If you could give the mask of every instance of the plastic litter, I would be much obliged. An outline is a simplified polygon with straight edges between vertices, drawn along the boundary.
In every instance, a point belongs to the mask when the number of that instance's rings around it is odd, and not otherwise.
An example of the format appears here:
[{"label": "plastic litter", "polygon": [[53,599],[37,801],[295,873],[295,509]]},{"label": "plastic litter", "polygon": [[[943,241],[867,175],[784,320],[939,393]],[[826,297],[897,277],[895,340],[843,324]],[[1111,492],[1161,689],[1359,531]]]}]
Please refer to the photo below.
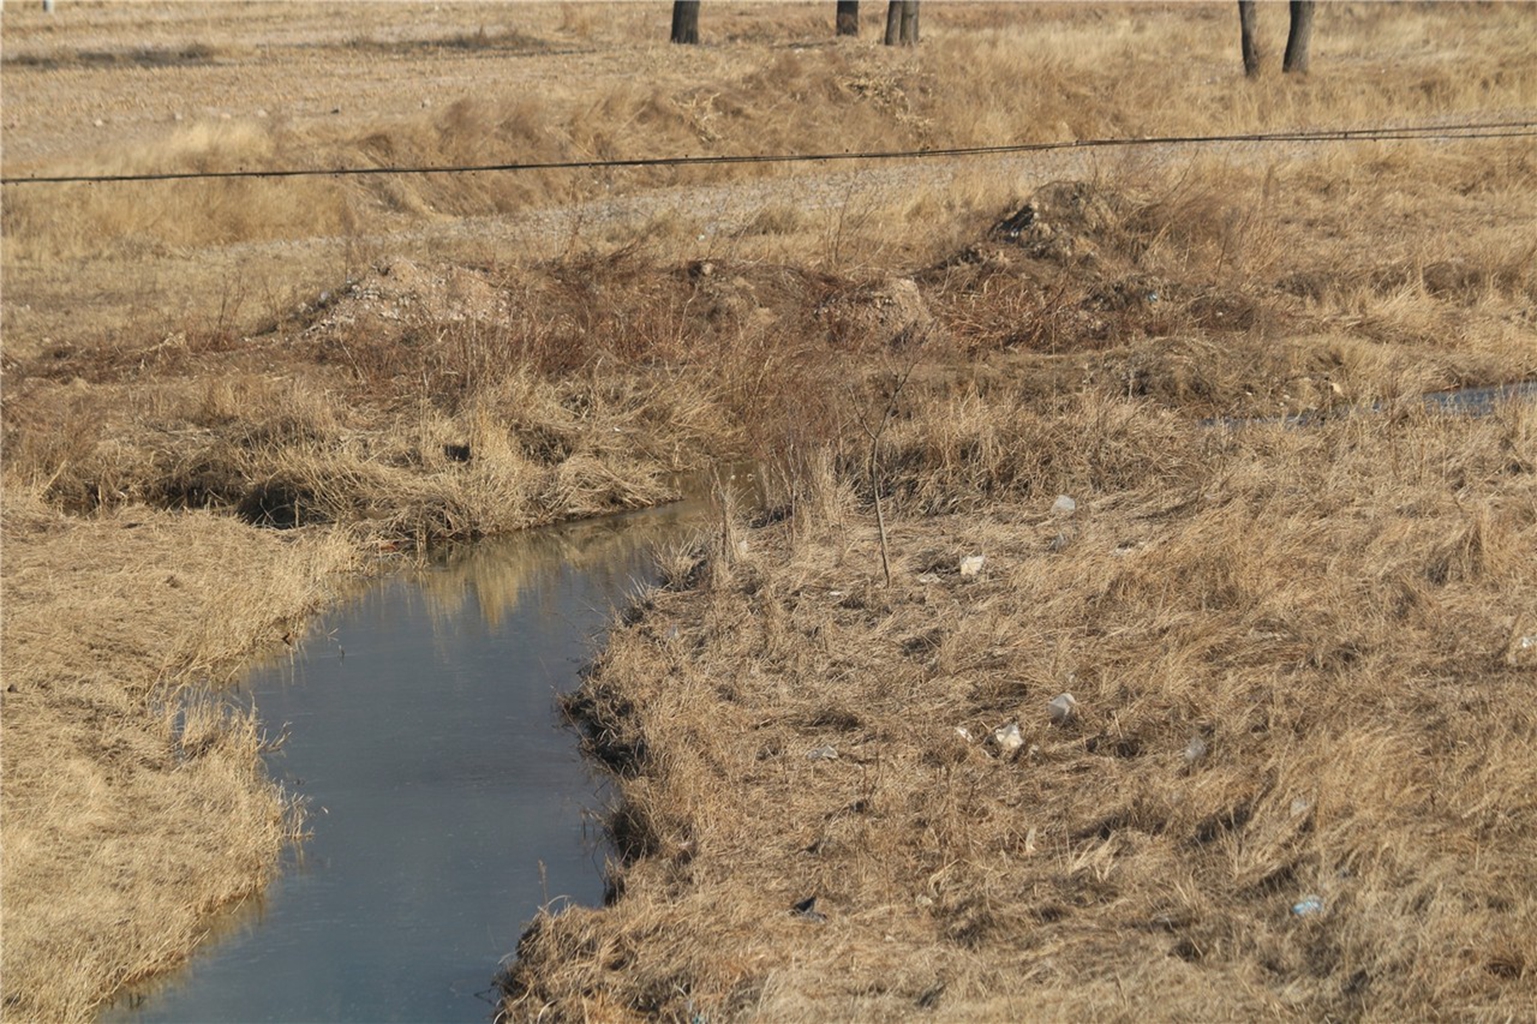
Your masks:
[{"label": "plastic litter", "polygon": [[1006,756],[1012,754],[1024,744],[1018,723],[1011,723],[997,729],[993,732],[993,738],[1001,753]]},{"label": "plastic litter", "polygon": [[1065,725],[1077,717],[1077,701],[1071,693],[1063,692],[1052,699],[1049,703],[1048,708],[1051,719],[1056,725]]},{"label": "plastic litter", "polygon": [[811,760],[834,760],[840,758],[837,750],[832,745],[825,745],[808,751],[807,758]]},{"label": "plastic litter", "polygon": [[964,577],[972,577],[978,575],[985,562],[985,556],[981,555],[962,557],[959,567],[960,575]]},{"label": "plastic litter", "polygon": [[1193,764],[1203,758],[1208,753],[1208,747],[1202,738],[1198,735],[1191,738],[1184,752],[1184,757],[1187,763]]},{"label": "plastic litter", "polygon": [[1066,494],[1057,496],[1052,506],[1051,511],[1056,514],[1069,515],[1075,512],[1077,507],[1077,501]]},{"label": "plastic litter", "polygon": [[1308,895],[1292,906],[1291,913],[1295,916],[1304,917],[1323,913],[1324,905],[1322,898],[1316,895]]}]

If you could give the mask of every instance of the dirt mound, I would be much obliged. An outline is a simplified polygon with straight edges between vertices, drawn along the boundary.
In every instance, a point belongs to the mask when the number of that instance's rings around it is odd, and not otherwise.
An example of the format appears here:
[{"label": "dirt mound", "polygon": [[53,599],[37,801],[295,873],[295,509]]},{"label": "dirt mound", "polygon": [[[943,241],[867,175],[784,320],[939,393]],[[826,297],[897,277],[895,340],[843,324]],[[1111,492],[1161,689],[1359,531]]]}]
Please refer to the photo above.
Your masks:
[{"label": "dirt mound", "polygon": [[323,292],[309,310],[316,318],[303,333],[310,340],[329,340],[346,333],[362,331],[379,340],[399,340],[421,323],[494,323],[510,316],[513,306],[510,296],[481,269],[457,265],[425,265],[399,258],[377,265],[361,280],[351,281],[338,293]]},{"label": "dirt mound", "polygon": [[933,317],[917,283],[912,278],[889,278],[881,283],[861,285],[838,292],[821,304],[816,311],[817,319],[826,326],[834,340],[841,343],[874,337],[893,343],[920,336],[933,325]]},{"label": "dirt mound", "polygon": [[1120,208],[1125,202],[1118,197],[1083,181],[1052,182],[1037,190],[1028,203],[995,223],[989,232],[989,238],[1021,246],[1031,258],[1048,260],[1064,265],[1076,262],[1094,262],[1099,256],[1098,248],[1110,240],[1121,220]]}]

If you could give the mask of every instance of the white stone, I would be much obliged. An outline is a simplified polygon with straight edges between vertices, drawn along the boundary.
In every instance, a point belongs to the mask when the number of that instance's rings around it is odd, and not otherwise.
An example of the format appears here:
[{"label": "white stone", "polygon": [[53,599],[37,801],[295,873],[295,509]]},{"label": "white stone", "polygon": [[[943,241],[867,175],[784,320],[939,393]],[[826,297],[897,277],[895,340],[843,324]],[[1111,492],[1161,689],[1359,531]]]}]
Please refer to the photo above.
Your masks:
[{"label": "white stone", "polygon": [[1071,693],[1063,692],[1049,702],[1048,708],[1051,719],[1056,725],[1065,725],[1076,717],[1077,702]]},{"label": "white stone", "polygon": [[1012,754],[1024,744],[1020,729],[1017,723],[1010,723],[997,729],[993,732],[993,738],[1001,753],[1006,756]]}]

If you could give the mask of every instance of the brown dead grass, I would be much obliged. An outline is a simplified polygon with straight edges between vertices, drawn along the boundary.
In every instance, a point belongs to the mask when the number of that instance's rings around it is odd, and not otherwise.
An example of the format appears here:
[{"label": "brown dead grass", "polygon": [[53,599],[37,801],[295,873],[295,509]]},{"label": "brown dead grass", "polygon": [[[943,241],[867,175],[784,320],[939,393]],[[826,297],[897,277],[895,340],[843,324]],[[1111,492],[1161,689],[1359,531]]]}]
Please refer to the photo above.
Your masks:
[{"label": "brown dead grass", "polygon": [[253,531],[226,517],[129,507],[85,521],[68,517],[9,480],[5,489],[3,674],[5,834],[3,847],[5,1019],[12,1020],[84,1020],[111,989],[182,962],[216,908],[259,894],[280,849],[302,822],[268,777],[259,755],[263,740],[253,713],[208,696],[207,684],[235,674],[252,654],[302,631],[303,619],[333,597],[327,581],[351,564],[356,549],[346,533],[280,535]]},{"label": "brown dead grass", "polygon": [[[329,537],[345,547],[467,537],[654,502],[669,493],[661,472],[745,452],[771,455],[819,518],[793,517],[796,538],[820,536],[817,559],[853,559],[869,542],[853,493],[832,482],[833,467],[863,495],[870,489],[864,431],[895,398],[878,469],[888,501],[909,516],[941,516],[951,549],[927,536],[935,527],[911,518],[894,529],[898,573],[948,572],[960,549],[1009,545],[987,523],[1033,520],[1020,504],[1063,489],[1185,511],[1191,494],[1231,485],[1238,467],[1265,465],[1255,450],[1193,424],[1203,416],[1274,414],[1411,398],[1428,388],[1519,379],[1533,368],[1521,239],[1502,222],[1466,232],[1464,247],[1432,251],[1460,269],[1449,286],[1433,285],[1437,271],[1408,247],[1383,251],[1377,264],[1300,279],[1308,260],[1286,238],[1316,238],[1304,204],[1291,224],[1244,206],[1265,190],[1305,196],[1310,172],[1210,171],[1226,199],[1199,189],[1191,174],[1055,184],[1030,197],[1031,228],[1014,235],[971,224],[971,240],[905,275],[847,277],[788,263],[795,228],[741,238],[713,258],[670,263],[656,251],[628,245],[523,266],[379,262],[337,295],[275,323],[265,335],[191,330],[152,342],[61,348],[10,361],[5,410],[7,652],[18,678],[66,671],[83,639],[75,619],[24,586],[31,560],[79,567],[129,630],[169,628],[180,613],[101,583],[103,568],[133,577],[112,537],[115,523],[169,524],[155,535],[165,551],[248,536],[254,553],[273,550],[271,536]],[[196,921],[210,907],[257,891],[285,828],[280,799],[264,788],[249,717],[206,725],[197,747],[230,751],[215,776],[254,795],[236,809],[210,796],[195,816],[167,803],[163,773],[176,757],[129,769],[80,726],[82,705],[111,704],[125,742],[174,752],[184,740],[160,701],[125,695],[99,679],[88,697],[54,686],[30,702],[7,696],[7,892],[13,883],[39,894],[36,903],[8,900],[9,997],[17,1015],[80,1017],[112,988],[184,957],[194,923],[149,949],[136,914],[113,920],[51,897],[80,876],[45,869],[114,831],[109,814],[151,813],[123,855],[177,846],[182,815],[201,835],[245,836],[228,872],[199,868],[190,885],[112,860],[106,870],[129,871],[134,892],[167,893]],[[126,667],[130,694],[228,663],[281,634],[274,620],[231,611],[139,668],[113,648],[111,664]],[[998,1012],[992,924],[981,925],[965,967],[943,967],[958,1014]],[[1530,188],[1520,160],[1467,208],[1418,207],[1428,225],[1474,224]],[[648,859],[668,846],[668,827],[628,804],[618,830],[622,848],[645,855],[626,877],[624,892],[644,893]],[[772,996],[758,981],[729,999],[715,986],[722,962],[664,960],[684,990],[743,1012]],[[674,1006],[647,975],[619,973],[591,995],[586,1010]],[[549,1000],[576,1012],[532,938],[517,1012]],[[113,783],[100,816],[49,795],[88,766]],[[972,725],[1022,702],[1014,682],[989,699],[968,697],[946,713]],[[1377,453],[1401,469],[1411,456],[1438,467],[1450,456],[1409,432]],[[52,936],[111,933],[113,953],[84,958]],[[29,744],[79,735],[71,774]],[[809,718],[866,722],[852,695]],[[1010,596],[982,614],[1012,646]],[[1192,558],[1221,549],[1221,530],[1182,540]],[[1464,549],[1485,544],[1482,533],[1448,548],[1446,574],[1463,573]],[[33,832],[26,808],[39,800],[64,822]],[[880,1016],[898,1006],[878,991],[847,1012]],[[1506,439],[1513,467],[1529,461],[1524,425]],[[930,966],[880,957],[881,970],[928,976]],[[40,650],[14,639],[28,622],[47,623]],[[1442,529],[1440,518],[1395,541],[1413,548]],[[301,609],[323,566],[292,579]],[[1329,464],[1306,446],[1287,456],[1296,467]],[[976,914],[1004,913],[1012,897],[987,895]],[[951,650],[941,632],[901,648]],[[628,723],[643,748],[669,741]],[[1170,580],[1195,579],[1208,570],[1169,566]],[[877,616],[869,644],[900,628]],[[860,582],[858,602],[891,601]],[[1272,1003],[1215,1004],[1243,1013]],[[831,463],[821,453],[830,438],[842,446]],[[220,832],[205,817],[218,814],[232,831]]]},{"label": "brown dead grass", "polygon": [[[1525,411],[1471,424],[1424,415],[1420,392],[1537,375],[1537,169],[1526,141],[1134,156],[1073,163],[1043,189],[1039,167],[996,163],[891,177],[790,178],[743,201],[694,172],[6,191],[3,215],[4,327],[4,1018],[84,1019],[117,986],[183,959],[212,907],[256,894],[294,820],[261,772],[252,717],[209,704],[205,689],[293,630],[358,551],[464,538],[663,500],[669,471],[750,453],[786,482],[788,519],[668,556],[669,586],[606,653],[580,708],[605,729],[596,745],[625,770],[614,907],[538,920],[509,983],[509,1014],[789,1018],[1116,1016],[1159,1004],[1172,1016],[1510,1016],[1532,997],[1531,881],[1517,852],[1529,845],[1530,675],[1533,438]],[[1242,82],[1229,6],[935,5],[916,53],[820,41],[832,18],[822,7],[708,6],[701,49],[660,45],[666,5],[447,5],[102,7],[84,20],[5,12],[6,173],[854,148],[1405,121],[1534,107],[1531,8],[1328,4],[1321,8],[1313,75]],[[896,585],[879,588],[869,502],[877,484],[889,514]],[[1205,417],[1322,414],[1316,431],[1207,429]],[[1015,717],[1038,752],[1007,761],[952,731],[982,736]],[[1079,725],[1052,730],[1041,705],[1063,687],[1083,702]],[[813,894],[826,924],[789,917],[789,904]],[[1312,892],[1327,913],[1293,921],[1286,908]],[[1069,521],[1046,512],[1058,490],[1081,501]],[[988,555],[978,580],[957,576],[959,556]],[[1209,753],[1191,767],[1180,756],[1197,734]],[[890,409],[872,473],[868,437]],[[1029,204],[1031,225],[994,229]]]},{"label": "brown dead grass", "polygon": [[[896,580],[883,588],[873,517],[825,468],[782,521],[700,546],[694,572],[676,572],[615,635],[572,705],[596,754],[621,772],[613,905],[541,918],[521,943],[505,1009],[515,1019],[725,1018],[774,1020],[1144,1016],[1181,1019],[1507,1017],[1536,999],[1531,752],[1537,731],[1530,709],[1537,599],[1528,570],[1537,548],[1537,455],[1529,407],[1473,422],[1411,412],[1308,429],[1203,430],[1139,401],[1084,399],[1028,422],[979,473],[1025,463],[1015,478],[980,481],[936,473],[960,443],[975,452],[1005,411],[963,419],[949,403],[923,403],[887,463],[889,498],[907,509],[939,505],[979,512],[901,517],[890,528]],[[1079,699],[1076,721],[1054,727],[1046,704],[1063,690]],[[1006,755],[988,737],[1017,722],[1025,745]],[[825,922],[797,917],[791,906],[812,896]],[[1324,912],[1299,918],[1289,908],[1316,894]],[[1058,491],[1077,496],[1075,514],[1051,512]],[[987,557],[974,579],[957,568],[972,553]],[[807,757],[830,745],[835,761]]]},{"label": "brown dead grass", "polygon": [[[926,17],[927,42],[914,52],[896,52],[865,39],[831,43],[829,18],[817,8],[742,4],[707,16],[703,48],[663,45],[664,8],[632,4],[608,8],[522,3],[308,9],[277,25],[266,10],[224,8],[219,19],[195,12],[102,11],[100,28],[18,9],[6,22],[6,87],[19,116],[8,131],[7,173],[225,169],[237,167],[428,165],[670,155],[841,150],[1412,122],[1537,108],[1530,6],[1332,4],[1319,15],[1315,71],[1305,79],[1244,81],[1236,55],[1236,21],[1228,5],[937,5]],[[147,330],[166,307],[232,315],[245,330],[285,305],[337,286],[377,238],[409,228],[436,236],[410,244],[415,253],[464,242],[466,216],[495,216],[672,186],[793,173],[774,167],[185,183],[9,188],[3,213],[5,269],[30,294],[6,307],[7,327],[54,338],[73,337],[79,318],[59,314],[88,300]],[[123,52],[203,53],[178,68],[98,61],[63,93],[55,63],[82,54],[117,52],[96,34],[119,21],[137,43]],[[253,242],[232,259],[188,260],[199,249]],[[143,88],[146,102],[120,112],[126,82]],[[365,72],[383,58],[403,70],[399,79]],[[257,61],[248,48],[265,31],[276,43]],[[908,200],[955,205],[944,189]],[[544,41],[521,50],[502,37]]]}]

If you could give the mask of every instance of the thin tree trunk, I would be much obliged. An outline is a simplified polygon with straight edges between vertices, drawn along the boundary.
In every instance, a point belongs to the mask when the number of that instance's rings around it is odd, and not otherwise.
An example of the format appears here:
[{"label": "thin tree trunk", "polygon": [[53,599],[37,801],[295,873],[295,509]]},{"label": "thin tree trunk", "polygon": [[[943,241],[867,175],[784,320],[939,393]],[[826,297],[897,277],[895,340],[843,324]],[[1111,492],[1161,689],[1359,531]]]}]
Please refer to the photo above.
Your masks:
[{"label": "thin tree trunk", "polygon": [[1242,56],[1245,73],[1248,77],[1257,77],[1260,71],[1260,54],[1257,37],[1256,0],[1238,0],[1241,31],[1241,42]]},{"label": "thin tree trunk", "polygon": [[1291,25],[1283,61],[1283,73],[1297,72],[1306,73],[1309,67],[1309,52],[1315,5],[1314,0],[1291,0],[1290,5]]},{"label": "thin tree trunk", "polygon": [[901,39],[902,45],[909,45],[916,46],[919,42],[919,0],[903,0],[903,10]]},{"label": "thin tree trunk", "polygon": [[836,7],[836,36],[857,36],[859,28],[859,0],[837,0]]},{"label": "thin tree trunk", "polygon": [[670,42],[677,44],[695,44],[699,43],[698,25],[700,0],[675,0],[673,5]]},{"label": "thin tree trunk", "polygon": [[888,5],[885,38],[885,45],[915,45],[919,42],[918,23],[918,0],[892,0]]}]

